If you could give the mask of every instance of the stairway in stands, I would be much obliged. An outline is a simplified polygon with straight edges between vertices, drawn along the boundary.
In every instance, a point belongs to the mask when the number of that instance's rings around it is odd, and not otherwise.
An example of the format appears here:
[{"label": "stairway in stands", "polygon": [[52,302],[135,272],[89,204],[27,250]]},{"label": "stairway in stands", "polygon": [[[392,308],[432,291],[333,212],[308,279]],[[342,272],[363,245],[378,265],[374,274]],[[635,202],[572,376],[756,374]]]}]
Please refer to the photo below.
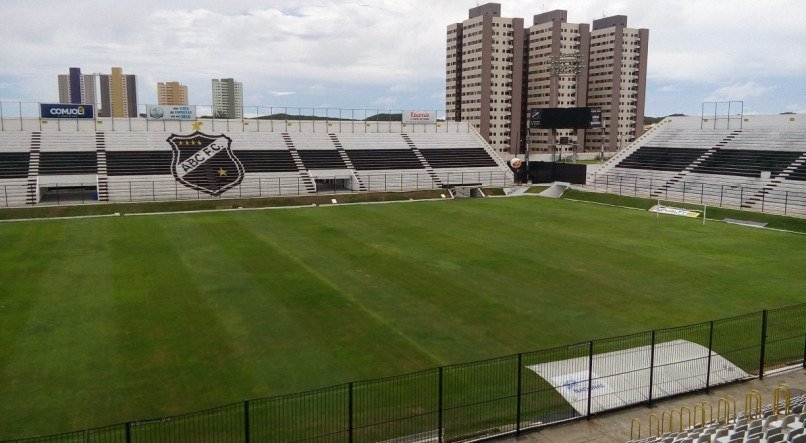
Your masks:
[{"label": "stairway in stands", "polygon": [[343,147],[337,136],[333,133],[329,133],[329,136],[333,144],[343,161],[346,166],[351,172],[355,178],[357,182],[359,187],[359,191],[364,192],[368,191],[368,190],[360,176],[358,175],[356,170],[352,162]]},{"label": "stairway in stands", "polygon": [[302,161],[296,148],[288,133],[285,132],[281,134],[285,144],[288,149],[301,177],[306,190],[310,194],[314,194],[317,192],[316,187],[307,169]]},{"label": "stairway in stands", "polygon": [[416,145],[410,138],[408,134],[402,132],[401,136],[414,153],[415,155],[423,165],[430,177],[437,187],[442,187],[443,183],[422,153]]},{"label": "stairway in stands", "polygon": [[103,132],[96,132],[95,136],[97,161],[97,185],[98,201],[109,202],[108,174],[107,173],[107,160],[105,142],[105,137]]},{"label": "stairway in stands", "polygon": [[737,137],[741,132],[741,130],[736,130],[727,135],[714,146],[709,149],[684,169],[668,180],[658,189],[652,192],[652,196],[656,198],[665,194],[667,190],[683,179],[687,175],[696,167],[716,153],[728,143]]},{"label": "stairway in stands", "polygon": [[26,204],[33,205],[38,204],[38,179],[40,158],[41,136],[41,132],[32,132],[31,139],[27,187]]},{"label": "stairway in stands", "polygon": [[758,191],[741,204],[741,208],[751,209],[758,203],[764,201],[765,195],[775,189],[782,181],[782,179],[786,179],[789,175],[806,162],[806,153],[804,153],[788,166],[777,176],[773,177]]}]

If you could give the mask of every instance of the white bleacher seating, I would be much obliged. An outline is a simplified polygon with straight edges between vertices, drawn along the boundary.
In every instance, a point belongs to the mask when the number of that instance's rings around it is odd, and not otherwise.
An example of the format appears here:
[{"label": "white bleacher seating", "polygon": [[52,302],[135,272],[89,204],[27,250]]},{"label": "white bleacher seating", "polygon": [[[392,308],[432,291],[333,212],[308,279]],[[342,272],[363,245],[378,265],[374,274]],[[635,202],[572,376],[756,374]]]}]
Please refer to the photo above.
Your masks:
[{"label": "white bleacher seating", "polygon": [[[447,183],[471,182],[504,187],[512,182],[512,175],[504,164],[470,127],[463,123],[456,123],[408,128],[413,132],[402,134],[400,125],[367,125],[366,132],[352,132],[365,125],[344,125],[347,132],[338,132],[341,125],[307,125],[303,121],[290,125],[277,125],[273,131],[256,132],[257,125],[227,132],[227,125],[217,121],[215,128],[205,126],[201,131],[210,135],[223,134],[232,139],[231,148],[244,170],[243,180],[222,194],[226,198],[303,195],[316,192],[316,183],[330,184],[339,181],[339,186],[358,191],[403,191],[435,188]],[[213,198],[201,191],[184,186],[174,178],[171,168],[174,153],[166,140],[175,133],[162,125],[138,126],[138,119],[132,119],[132,126],[142,130],[129,130],[129,124],[110,130],[109,126],[68,131],[49,131],[41,135],[41,144],[37,153],[39,172],[28,173],[33,131],[0,131],[0,207],[26,205],[26,189],[36,189],[40,186],[90,185],[111,202],[170,200]],[[182,134],[191,134],[190,122],[185,122]],[[430,168],[425,158],[431,158],[435,164]]]},{"label": "white bleacher seating", "polygon": [[746,127],[729,129],[699,129],[699,118],[685,117],[667,119],[666,123],[626,148],[589,178],[586,187],[596,191],[726,207],[792,215],[806,216],[806,122],[786,116],[765,116],[754,126],[754,119],[748,117]]},{"label": "white bleacher seating", "polygon": [[711,421],[705,424],[687,428],[680,432],[668,432],[658,436],[644,438],[631,441],[638,443],[677,443],[692,442],[711,443],[792,442],[806,442],[806,413],[802,412],[806,405],[806,395],[792,397],[790,405],[790,413],[785,413],[785,403],[781,402],[778,406],[779,414],[775,415],[774,404],[768,404],[761,407],[761,417],[747,417],[743,410],[725,424],[724,419]]}]

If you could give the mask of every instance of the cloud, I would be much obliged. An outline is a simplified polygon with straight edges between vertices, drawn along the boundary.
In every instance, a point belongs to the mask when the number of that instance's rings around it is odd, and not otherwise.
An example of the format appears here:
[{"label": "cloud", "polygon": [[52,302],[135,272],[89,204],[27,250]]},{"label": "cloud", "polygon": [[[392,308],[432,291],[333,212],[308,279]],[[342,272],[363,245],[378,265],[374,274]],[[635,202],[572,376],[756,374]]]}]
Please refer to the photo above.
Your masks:
[{"label": "cloud", "polygon": [[286,96],[296,94],[296,92],[290,91],[271,91],[269,92],[272,96],[279,97]]},{"label": "cloud", "polygon": [[664,85],[657,89],[658,92],[678,92],[682,90],[682,89],[679,85],[673,84],[666,84],[668,85]]},{"label": "cloud", "polygon": [[[4,96],[46,101],[57,99],[56,74],[66,73],[68,66],[80,66],[85,73],[108,72],[110,66],[122,66],[125,72],[138,75],[140,103],[155,103],[156,81],[177,80],[188,85],[191,103],[211,103],[210,78],[232,77],[243,83],[247,105],[312,107],[324,103],[345,108],[375,106],[409,106],[427,109],[444,108],[446,26],[467,19],[468,8],[475,5],[445,0],[392,0],[356,1],[332,0],[213,1],[121,0],[117,2],[66,2],[59,0],[39,0],[35,9],[25,0],[3,1],[4,25],[0,30],[0,83],[12,85],[1,89]],[[627,14],[630,26],[650,28],[648,78],[660,87],[648,89],[647,112],[655,116],[685,108],[684,102],[696,109],[704,96],[735,98],[738,93],[760,102],[759,109],[773,109],[797,95],[804,96],[802,80],[806,75],[806,56],[801,42],[806,41],[803,0],[778,0],[773,8],[764,2],[744,0],[679,0],[672,7],[639,0],[547,0],[539,5],[530,0],[501,1],[503,17],[523,17],[527,27],[533,15],[552,9],[567,9],[570,23],[589,23],[605,14]],[[750,84],[747,90],[722,90],[718,87]],[[768,87],[762,95],[755,95],[753,85]]]},{"label": "cloud", "polygon": [[748,81],[742,84],[734,84],[718,88],[703,100],[706,101],[718,101],[741,100],[746,100],[753,98],[761,97],[773,90],[775,87],[770,87],[759,84],[753,81]]}]

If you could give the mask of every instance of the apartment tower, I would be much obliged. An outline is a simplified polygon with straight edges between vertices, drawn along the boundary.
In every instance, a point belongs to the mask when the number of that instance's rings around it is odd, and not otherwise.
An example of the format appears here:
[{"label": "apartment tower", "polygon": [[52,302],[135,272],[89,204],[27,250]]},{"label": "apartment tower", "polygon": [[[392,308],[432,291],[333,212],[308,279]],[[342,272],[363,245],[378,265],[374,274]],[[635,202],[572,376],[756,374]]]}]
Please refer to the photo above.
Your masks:
[{"label": "apartment tower", "polygon": [[[526,30],[525,52],[527,56],[524,73],[525,81],[524,99],[526,116],[531,109],[555,107],[587,107],[587,81],[588,77],[587,60],[590,37],[590,27],[586,24],[567,23],[567,11],[555,10],[533,16],[533,25]],[[526,118],[522,123],[528,142],[530,152],[550,152],[550,130],[526,130]],[[579,74],[565,73],[552,74],[552,58],[578,56],[582,65]],[[584,131],[564,130],[556,130],[556,141],[565,140],[579,140],[579,150],[584,150]],[[557,149],[561,152],[568,152],[571,148],[570,143],[558,144]]]},{"label": "apartment tower", "polygon": [[58,76],[59,102],[65,104],[73,103],[74,104],[95,104],[96,97],[95,90],[95,79],[94,75],[82,75],[79,67],[71,67],[67,75],[62,74]]},{"label": "apartment tower", "polygon": [[138,109],[136,83],[136,79],[135,75],[131,75],[123,74],[121,67],[112,67],[110,75],[102,74],[100,76],[101,108],[98,114],[101,117],[138,117]]},{"label": "apartment tower", "polygon": [[[526,121],[531,110],[536,108],[597,106],[602,108],[605,128],[592,130],[557,130],[554,142],[560,152],[570,151],[575,144],[578,151],[617,150],[643,133],[643,115],[645,95],[648,29],[627,28],[627,16],[620,15],[594,20],[593,25],[568,23],[566,10],[556,10],[535,15],[529,28],[523,29],[523,18],[500,18],[500,4],[489,3],[470,9],[470,19],[447,27],[446,80],[446,116],[450,120],[472,123],[497,152],[512,155],[526,152],[523,144],[527,141],[531,152],[548,153],[552,144],[549,131],[528,129]],[[580,61],[581,70],[572,73],[553,69],[553,61],[576,58]]]},{"label": "apartment tower", "polygon": [[188,105],[188,91],[187,86],[175,81],[169,82],[158,82],[157,88],[158,92],[158,105]]},{"label": "apartment tower", "polygon": [[448,26],[447,37],[447,58],[446,115],[448,120],[465,121],[471,123],[497,152],[517,152],[520,148],[520,123],[522,116],[521,91],[523,52],[523,18],[502,18],[500,4],[489,3],[470,9],[468,20]]},{"label": "apartment tower", "polygon": [[243,92],[242,83],[234,81],[231,77],[222,79],[212,79],[213,114],[216,118],[239,119],[243,117]]},{"label": "apartment tower", "polygon": [[644,110],[646,89],[648,29],[631,28],[627,27],[627,16],[617,15],[593,21],[590,40],[588,94],[588,105],[602,107],[602,117],[604,124],[602,131],[588,131],[586,143],[592,151],[603,145],[606,150],[616,150],[627,145],[643,133]]}]

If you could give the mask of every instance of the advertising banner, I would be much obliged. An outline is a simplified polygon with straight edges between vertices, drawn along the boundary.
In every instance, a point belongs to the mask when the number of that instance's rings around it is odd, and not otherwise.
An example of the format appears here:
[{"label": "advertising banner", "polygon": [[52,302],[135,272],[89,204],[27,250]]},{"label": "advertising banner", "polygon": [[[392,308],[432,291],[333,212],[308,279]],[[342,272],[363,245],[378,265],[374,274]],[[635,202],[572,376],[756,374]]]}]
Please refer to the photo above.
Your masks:
[{"label": "advertising banner", "polygon": [[147,119],[152,120],[195,120],[195,106],[179,105],[147,105]]},{"label": "advertising banner", "polygon": [[673,215],[695,218],[699,217],[700,212],[691,210],[671,207],[659,205],[653,205],[649,210],[649,212],[656,212],[654,213]]},{"label": "advertising banner", "polygon": [[436,123],[436,113],[432,111],[425,111],[407,110],[403,110],[402,113],[402,123],[410,124],[411,123]]},{"label": "advertising banner", "polygon": [[94,106],[89,104],[60,104],[40,103],[40,118],[45,119],[90,119],[94,118]]}]

